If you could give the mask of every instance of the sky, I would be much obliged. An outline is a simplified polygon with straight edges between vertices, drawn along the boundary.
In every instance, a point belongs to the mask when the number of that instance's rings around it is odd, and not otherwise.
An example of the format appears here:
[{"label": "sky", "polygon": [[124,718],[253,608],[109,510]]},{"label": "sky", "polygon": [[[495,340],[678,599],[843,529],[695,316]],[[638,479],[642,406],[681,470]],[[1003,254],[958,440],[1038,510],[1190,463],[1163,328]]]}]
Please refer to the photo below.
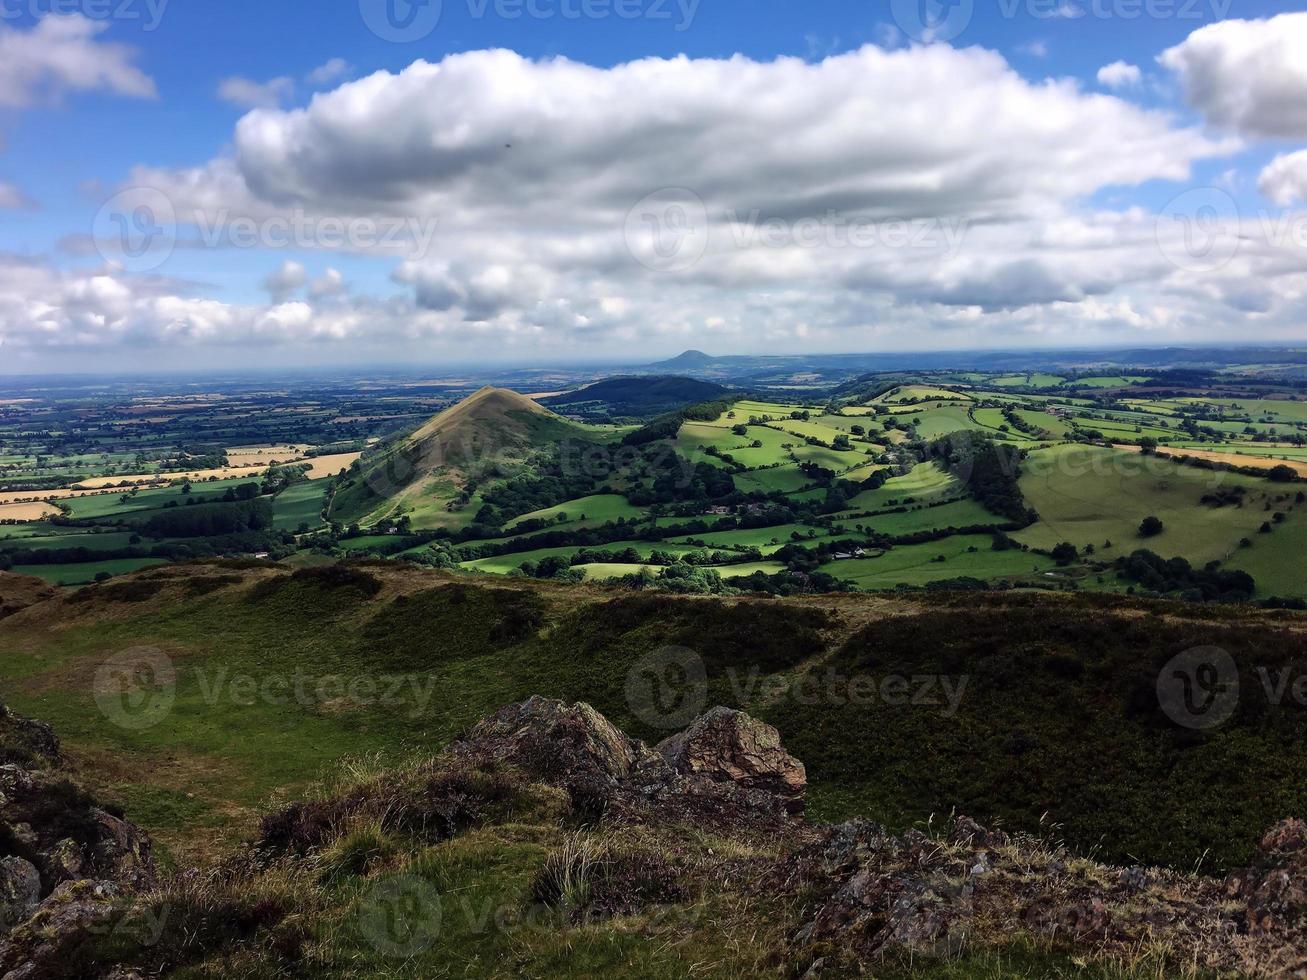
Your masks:
[{"label": "sky", "polygon": [[618,0],[0,0],[0,373],[644,361],[695,348],[721,354],[1307,342],[1307,6],[1254,0]]}]

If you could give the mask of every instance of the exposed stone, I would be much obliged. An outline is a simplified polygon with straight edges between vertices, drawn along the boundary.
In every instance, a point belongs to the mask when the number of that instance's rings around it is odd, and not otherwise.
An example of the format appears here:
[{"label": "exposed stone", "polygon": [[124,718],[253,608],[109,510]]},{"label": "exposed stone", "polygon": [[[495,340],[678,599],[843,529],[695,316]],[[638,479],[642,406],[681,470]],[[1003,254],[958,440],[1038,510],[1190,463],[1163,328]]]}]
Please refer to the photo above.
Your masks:
[{"label": "exposed stone", "polygon": [[84,880],[60,884],[27,921],[13,930],[0,944],[0,970],[5,971],[0,980],[27,980],[31,978],[60,975],[57,968],[66,955],[66,950],[80,943],[90,929],[107,928],[118,914],[117,901],[123,893],[115,883]]},{"label": "exposed stone", "polygon": [[11,856],[0,859],[0,930],[6,930],[28,918],[35,910],[40,900],[41,884],[39,872],[31,863],[19,857]]},{"label": "exposed stone", "polygon": [[530,773],[546,779],[557,778],[596,777],[612,785],[631,776],[637,769],[653,761],[652,753],[644,744],[625,735],[590,705],[583,703],[568,705],[561,701],[535,696],[522,703],[508,706],[478,724],[457,742],[453,751],[517,765]]},{"label": "exposed stone", "polygon": [[741,712],[718,706],[698,719],[686,730],[665,740],[657,746],[657,752],[674,771],[692,779],[718,783],[732,783],[746,789],[762,791],[783,799],[791,813],[802,813],[807,782],[805,766],[785,750],[776,729]]}]

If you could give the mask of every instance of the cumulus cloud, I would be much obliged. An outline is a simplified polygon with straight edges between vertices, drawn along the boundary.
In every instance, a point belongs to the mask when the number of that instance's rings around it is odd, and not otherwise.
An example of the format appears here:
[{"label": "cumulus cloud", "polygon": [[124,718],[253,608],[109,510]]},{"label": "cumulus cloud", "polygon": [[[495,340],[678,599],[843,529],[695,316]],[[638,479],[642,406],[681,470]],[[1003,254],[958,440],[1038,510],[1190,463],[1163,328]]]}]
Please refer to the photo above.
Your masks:
[{"label": "cumulus cloud", "polygon": [[222,100],[243,108],[270,107],[280,106],[293,96],[295,88],[294,80],[288,77],[279,77],[263,82],[258,82],[244,77],[234,76],[221,81],[218,88],[218,95]]},{"label": "cumulus cloud", "polygon": [[36,207],[35,202],[16,186],[10,183],[0,182],[0,210],[30,210]]},{"label": "cumulus cloud", "polygon": [[1101,68],[1097,74],[1097,81],[1103,86],[1114,89],[1126,88],[1137,85],[1142,81],[1142,72],[1138,66],[1122,61],[1117,61]]},{"label": "cumulus cloud", "polygon": [[1287,207],[1296,201],[1307,202],[1307,150],[1279,155],[1263,170],[1259,178],[1259,188],[1263,195],[1279,205]]},{"label": "cumulus cloud", "polygon": [[419,61],[398,74],[380,72],[319,96],[304,110],[250,112],[236,127],[233,159],[213,163],[208,185],[236,177],[257,200],[345,211],[420,211],[452,218],[611,222],[647,193],[671,185],[686,185],[710,203],[792,218],[835,211],[902,217],[959,213],[1009,215],[1108,186],[1187,176],[1192,161],[1220,150],[1196,132],[1175,128],[1166,117],[1112,98],[1084,94],[1069,80],[1029,84],[993,52],[936,45],[890,52],[871,46],[815,64],[788,58],[762,63],[744,59],[648,59],[604,69],[561,59],[533,62],[505,50],[452,55],[436,65]]},{"label": "cumulus cloud", "polygon": [[[216,303],[176,285],[165,291],[110,271],[95,290],[68,272],[29,277],[14,321],[26,344],[74,330],[93,313],[104,337],[242,338],[249,342],[438,342],[482,357],[542,350],[575,353],[578,344],[620,355],[678,343],[742,348],[920,346],[932,340],[957,346],[1028,340],[1086,343],[1152,330],[1159,339],[1225,338],[1234,312],[1263,319],[1265,336],[1288,324],[1307,289],[1302,257],[1251,245],[1229,267],[1200,274],[1168,260],[1158,235],[1183,237],[1142,210],[1094,210],[1084,202],[1111,189],[1190,178],[1193,163],[1228,153],[1236,146],[1110,94],[1087,92],[1072,80],[1026,81],[995,52],[930,45],[887,51],[873,46],[810,63],[797,59],[648,59],[601,69],[560,58],[534,62],[507,51],[469,52],[347,82],[298,109],[256,108],[237,122],[230,152],[186,170],[137,169],[130,181],[166,191],[180,216],[224,214],[267,220],[291,214],[306,222],[436,222],[434,240],[406,234],[382,248],[343,250],[384,263],[399,291],[382,298],[352,295],[335,265],[315,279],[300,263],[285,262],[266,280],[269,304],[253,307]],[[649,228],[636,202],[671,187],[676,207]],[[650,260],[690,234],[698,249],[670,274]]]},{"label": "cumulus cloud", "polygon": [[1159,57],[1160,63],[1178,76],[1188,102],[1216,126],[1257,138],[1307,138],[1307,13],[1290,13],[1260,20],[1227,20],[1203,27]]},{"label": "cumulus cloud", "polygon": [[79,14],[46,16],[26,32],[0,24],[0,107],[24,107],[45,99],[56,99],[68,92],[99,90],[140,98],[153,98],[158,95],[154,81],[132,63],[136,53],[128,46],[96,40],[109,27],[106,22],[92,20]]},{"label": "cumulus cloud", "polygon": [[263,282],[264,289],[268,292],[274,303],[284,303],[290,296],[304,287],[308,282],[308,274],[303,264],[290,260],[286,260],[279,269],[270,274]]},{"label": "cumulus cloud", "polygon": [[306,76],[306,81],[315,86],[325,86],[343,79],[354,72],[354,66],[342,58],[331,59],[309,72]]}]

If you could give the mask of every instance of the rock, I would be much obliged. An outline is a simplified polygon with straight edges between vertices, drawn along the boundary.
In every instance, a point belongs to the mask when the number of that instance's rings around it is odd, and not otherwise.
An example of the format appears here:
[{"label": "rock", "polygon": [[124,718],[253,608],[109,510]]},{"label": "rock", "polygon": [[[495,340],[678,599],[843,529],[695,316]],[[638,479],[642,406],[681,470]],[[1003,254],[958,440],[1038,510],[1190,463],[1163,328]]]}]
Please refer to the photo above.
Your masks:
[{"label": "rock", "polygon": [[718,783],[733,783],[744,788],[769,793],[784,800],[788,812],[797,814],[803,811],[806,786],[805,766],[785,750],[776,729],[744,713],[723,707],[716,707],[698,719],[685,731],[666,739],[656,747],[656,751],[673,771],[690,779]]},{"label": "rock", "polygon": [[67,960],[68,951],[81,945],[91,930],[108,928],[119,914],[118,903],[122,891],[112,882],[78,881],[61,883],[30,919],[13,930],[0,945],[0,980],[27,980],[31,978],[63,975],[58,967]]},{"label": "rock", "polygon": [[44,723],[15,715],[7,706],[0,704],[0,762],[12,763],[31,768],[56,767],[60,761],[60,744],[51,727]]},{"label": "rock", "polygon": [[100,829],[99,838],[90,850],[90,862],[97,878],[108,880],[127,888],[137,890],[150,888],[157,884],[157,870],[153,859],[151,839],[135,825],[96,808],[92,814]]},{"label": "rock", "polygon": [[39,873],[34,865],[19,857],[10,856],[0,859],[0,930],[6,930],[27,919],[35,910],[40,900],[41,882]]},{"label": "rock", "polygon": [[1249,931],[1255,933],[1271,933],[1280,928],[1307,924],[1307,824],[1297,819],[1286,819],[1268,830],[1260,840],[1257,857],[1252,867],[1232,873],[1226,880],[1225,891],[1228,896],[1246,903],[1245,924]]},{"label": "rock", "polygon": [[597,778],[612,785],[630,777],[640,768],[656,760],[645,744],[628,737],[591,706],[584,703],[568,705],[561,701],[535,696],[522,703],[506,707],[479,723],[455,744],[454,752],[514,764],[530,774],[550,782],[564,782],[577,778]]}]

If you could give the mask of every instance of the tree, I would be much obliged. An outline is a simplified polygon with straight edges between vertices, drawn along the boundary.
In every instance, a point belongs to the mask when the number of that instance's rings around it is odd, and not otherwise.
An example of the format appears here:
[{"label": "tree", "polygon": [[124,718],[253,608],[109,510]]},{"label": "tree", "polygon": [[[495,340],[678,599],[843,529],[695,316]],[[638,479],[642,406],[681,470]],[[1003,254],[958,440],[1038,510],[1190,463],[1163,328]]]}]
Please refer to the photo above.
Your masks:
[{"label": "tree", "polygon": [[1292,468],[1286,465],[1277,465],[1268,471],[1267,478],[1274,482],[1293,482],[1297,477],[1296,471]]},{"label": "tree", "polygon": [[1051,552],[1052,558],[1061,566],[1069,565],[1079,557],[1079,552],[1075,545],[1068,542],[1063,542],[1054,547]]},{"label": "tree", "polygon": [[1148,516],[1140,524],[1138,533],[1140,537],[1147,538],[1155,537],[1163,532],[1165,527],[1163,522],[1155,516]]}]

